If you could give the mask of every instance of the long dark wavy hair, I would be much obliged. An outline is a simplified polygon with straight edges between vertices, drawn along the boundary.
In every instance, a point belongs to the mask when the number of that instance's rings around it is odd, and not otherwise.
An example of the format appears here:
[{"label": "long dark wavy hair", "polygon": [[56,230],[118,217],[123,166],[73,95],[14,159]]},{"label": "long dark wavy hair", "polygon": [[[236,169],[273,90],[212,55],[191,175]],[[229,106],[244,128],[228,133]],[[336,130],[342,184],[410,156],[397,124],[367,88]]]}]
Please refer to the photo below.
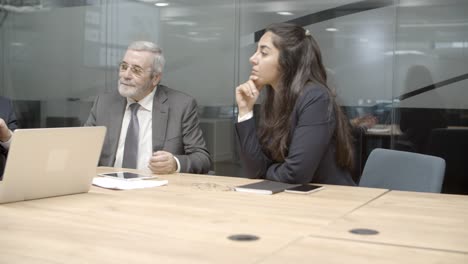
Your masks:
[{"label": "long dark wavy hair", "polygon": [[314,83],[319,85],[329,93],[330,102],[329,113],[335,113],[336,127],[333,133],[336,147],[336,158],[338,166],[344,169],[351,170],[353,166],[353,150],[351,133],[348,121],[336,101],[336,93],[327,86],[327,75],[322,62],[321,52],[317,43],[307,30],[293,24],[280,23],[271,25],[265,30],[272,33],[273,45],[279,50],[278,69],[280,76],[278,85],[275,90],[269,85],[265,86],[266,96],[261,108],[261,116],[259,124],[258,136],[266,154],[275,161],[282,162],[288,154],[288,149],[291,137],[291,114],[294,108],[296,101],[307,83]]}]

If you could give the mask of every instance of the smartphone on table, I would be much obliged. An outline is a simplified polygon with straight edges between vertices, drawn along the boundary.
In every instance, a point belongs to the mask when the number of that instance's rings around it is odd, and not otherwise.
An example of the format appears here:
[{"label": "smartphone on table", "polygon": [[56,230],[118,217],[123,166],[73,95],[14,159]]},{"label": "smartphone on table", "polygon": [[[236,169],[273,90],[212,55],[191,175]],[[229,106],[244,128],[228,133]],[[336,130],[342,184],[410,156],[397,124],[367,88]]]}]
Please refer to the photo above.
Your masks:
[{"label": "smartphone on table", "polygon": [[324,189],[324,186],[314,185],[308,184],[310,185],[305,184],[307,185],[301,185],[294,187],[286,189],[285,188],[285,192],[291,193],[306,194],[318,191]]},{"label": "smartphone on table", "polygon": [[123,180],[136,180],[153,179],[158,177],[155,175],[144,175],[136,173],[128,172],[117,172],[113,173],[103,173],[98,175],[105,177],[106,177]]}]

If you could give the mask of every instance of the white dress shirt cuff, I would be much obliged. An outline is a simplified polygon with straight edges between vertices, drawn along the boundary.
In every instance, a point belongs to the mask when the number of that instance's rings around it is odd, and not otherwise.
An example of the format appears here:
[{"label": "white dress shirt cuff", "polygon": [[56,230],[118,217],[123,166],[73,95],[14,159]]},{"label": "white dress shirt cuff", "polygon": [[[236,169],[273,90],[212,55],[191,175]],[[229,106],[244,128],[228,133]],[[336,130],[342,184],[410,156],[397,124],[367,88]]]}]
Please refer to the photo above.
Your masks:
[{"label": "white dress shirt cuff", "polygon": [[177,164],[177,167],[176,172],[179,173],[180,171],[180,166],[181,168],[180,163],[177,157],[173,156]]},{"label": "white dress shirt cuff", "polygon": [[0,141],[0,145],[6,150],[8,150],[10,146],[12,139],[12,138],[11,136],[9,140],[4,142]]},{"label": "white dress shirt cuff", "polygon": [[238,116],[238,123],[249,120],[249,119],[253,118],[253,111],[251,111],[249,112],[241,117],[242,116]]}]

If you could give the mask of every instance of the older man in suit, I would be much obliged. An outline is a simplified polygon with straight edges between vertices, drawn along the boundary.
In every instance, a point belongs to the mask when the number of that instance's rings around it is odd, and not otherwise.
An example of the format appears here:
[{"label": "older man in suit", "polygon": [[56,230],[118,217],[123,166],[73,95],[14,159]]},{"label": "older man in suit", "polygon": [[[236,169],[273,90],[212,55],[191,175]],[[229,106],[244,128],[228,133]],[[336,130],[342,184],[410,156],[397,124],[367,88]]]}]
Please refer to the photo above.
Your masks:
[{"label": "older man in suit", "polygon": [[143,41],[131,43],[119,67],[118,91],[98,96],[95,101],[85,126],[107,126],[107,132],[99,164],[103,166],[110,166],[127,168],[148,169],[153,173],[164,174],[176,172],[201,173],[207,173],[211,165],[211,159],[203,138],[197,115],[197,104],[193,98],[183,93],[159,84],[165,62],[161,49],[154,43]]},{"label": "older man in suit", "polygon": [[11,139],[12,133],[17,127],[17,122],[14,109],[12,103],[9,99],[0,96],[0,180],[2,179],[6,158],[8,152]]}]

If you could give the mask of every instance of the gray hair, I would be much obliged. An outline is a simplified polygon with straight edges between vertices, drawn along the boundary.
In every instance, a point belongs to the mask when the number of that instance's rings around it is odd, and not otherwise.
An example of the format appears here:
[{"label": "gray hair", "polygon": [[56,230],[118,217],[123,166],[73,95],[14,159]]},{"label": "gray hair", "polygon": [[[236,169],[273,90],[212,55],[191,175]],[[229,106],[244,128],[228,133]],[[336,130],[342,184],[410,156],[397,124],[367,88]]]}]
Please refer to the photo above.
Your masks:
[{"label": "gray hair", "polygon": [[156,44],[152,42],[146,41],[136,41],[132,43],[131,43],[128,48],[130,50],[141,51],[145,51],[150,52],[154,54],[154,58],[153,67],[154,72],[158,73],[162,73],[164,68],[165,63],[165,59],[162,53],[162,49]]}]

